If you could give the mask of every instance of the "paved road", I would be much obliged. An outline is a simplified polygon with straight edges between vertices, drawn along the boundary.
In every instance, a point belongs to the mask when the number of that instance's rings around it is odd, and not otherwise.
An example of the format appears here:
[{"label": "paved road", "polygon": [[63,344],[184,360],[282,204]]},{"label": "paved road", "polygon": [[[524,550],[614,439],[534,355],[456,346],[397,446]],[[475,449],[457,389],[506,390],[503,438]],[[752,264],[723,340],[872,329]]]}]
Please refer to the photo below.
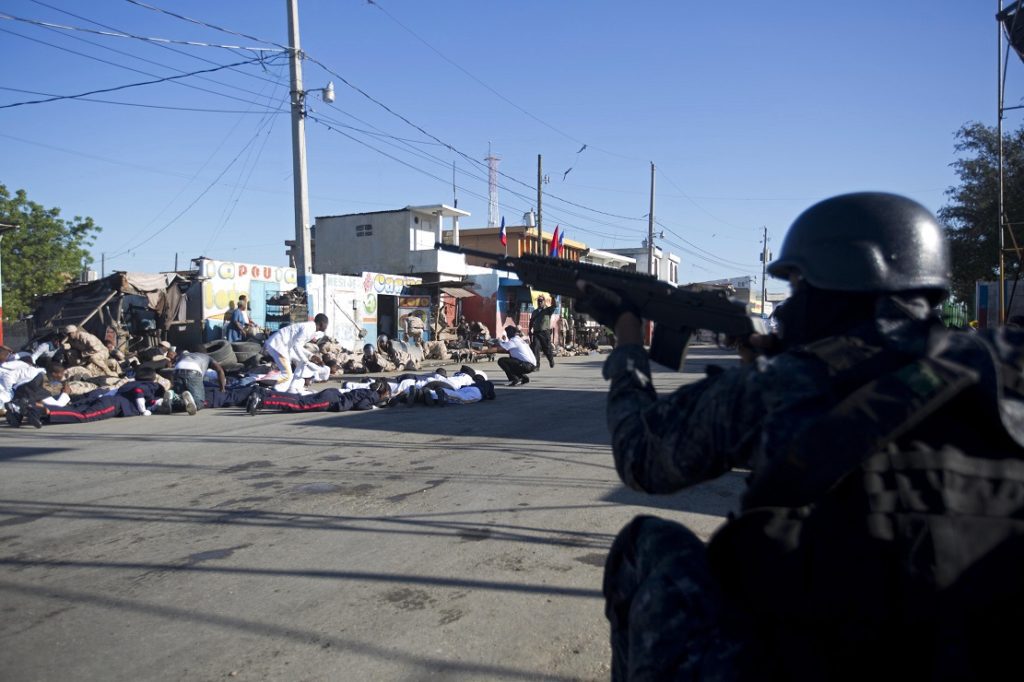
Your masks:
[{"label": "paved road", "polygon": [[[499,680],[598,680],[608,678],[607,628],[599,592],[604,556],[616,531],[637,513],[655,513],[679,519],[706,536],[736,502],[740,473],[669,498],[637,495],[619,485],[607,443],[600,358],[563,358],[554,370],[545,368],[528,387],[497,388],[497,400],[468,406],[395,408],[364,413],[292,415],[266,413],[253,418],[234,408],[199,413],[18,430],[0,427],[0,678],[9,681],[34,680]],[[714,348],[696,348],[686,369],[698,373],[703,362],[733,362]],[[700,375],[661,373],[655,385],[666,390]]]}]

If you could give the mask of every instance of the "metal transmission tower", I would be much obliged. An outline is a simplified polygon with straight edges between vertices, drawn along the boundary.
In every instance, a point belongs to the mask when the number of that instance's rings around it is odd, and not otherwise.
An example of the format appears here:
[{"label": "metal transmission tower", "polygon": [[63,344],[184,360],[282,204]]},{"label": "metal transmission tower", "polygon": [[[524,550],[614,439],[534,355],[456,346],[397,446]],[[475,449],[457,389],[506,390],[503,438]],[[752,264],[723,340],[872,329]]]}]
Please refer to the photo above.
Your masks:
[{"label": "metal transmission tower", "polygon": [[484,159],[488,164],[488,182],[489,188],[488,197],[489,201],[488,206],[488,227],[498,227],[500,220],[498,202],[498,164],[501,158],[492,154],[489,146],[488,156]]}]

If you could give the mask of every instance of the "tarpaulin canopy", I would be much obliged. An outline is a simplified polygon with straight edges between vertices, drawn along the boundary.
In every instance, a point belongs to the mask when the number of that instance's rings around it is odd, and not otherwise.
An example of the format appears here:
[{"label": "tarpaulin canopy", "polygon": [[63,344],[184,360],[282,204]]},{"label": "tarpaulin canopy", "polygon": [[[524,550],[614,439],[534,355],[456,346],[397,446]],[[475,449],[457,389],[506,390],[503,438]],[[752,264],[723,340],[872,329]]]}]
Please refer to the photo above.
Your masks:
[{"label": "tarpaulin canopy", "polygon": [[165,314],[175,309],[180,295],[176,286],[168,287],[167,276],[162,274],[117,272],[96,281],[68,285],[63,291],[38,297],[33,315],[35,330],[52,329],[71,324],[83,326],[99,336],[108,325],[121,323],[122,304],[127,296],[142,297],[134,300],[133,305],[149,308],[165,327],[175,316]]},{"label": "tarpaulin canopy", "polygon": [[463,288],[452,287],[448,286],[439,287],[440,291],[454,298],[466,298],[476,296],[476,293]]}]

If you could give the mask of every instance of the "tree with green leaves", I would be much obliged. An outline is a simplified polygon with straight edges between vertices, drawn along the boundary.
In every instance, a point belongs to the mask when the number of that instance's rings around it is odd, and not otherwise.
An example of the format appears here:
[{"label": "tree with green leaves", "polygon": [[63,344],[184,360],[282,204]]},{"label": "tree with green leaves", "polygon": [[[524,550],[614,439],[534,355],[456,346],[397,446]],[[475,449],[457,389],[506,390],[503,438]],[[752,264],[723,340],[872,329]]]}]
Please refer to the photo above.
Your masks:
[{"label": "tree with green leaves", "polygon": [[[956,133],[956,151],[959,157],[952,164],[961,182],[945,191],[949,202],[939,212],[939,217],[947,226],[953,264],[953,294],[959,300],[966,302],[973,308],[975,282],[979,280],[991,281],[998,278],[999,236],[997,227],[998,183],[998,134],[996,128],[969,122]],[[1020,246],[1024,247],[1024,178],[1024,128],[1009,132],[1004,131],[1004,213]],[[1006,252],[1004,277],[1011,280],[1021,273],[1020,265],[1013,252]],[[1005,245],[1008,249],[1013,247],[1013,241],[1008,233]],[[1024,290],[1024,280],[1019,286]]]},{"label": "tree with green leaves", "polygon": [[60,208],[46,208],[28,199],[25,190],[19,190],[12,196],[5,185],[0,184],[0,223],[16,225],[16,229],[6,233],[0,242],[0,253],[3,282],[3,319],[13,320],[32,310],[32,297],[59,291],[78,276],[83,267],[94,262],[88,249],[102,228],[96,226],[91,218],[75,216],[71,221],[60,218]]}]

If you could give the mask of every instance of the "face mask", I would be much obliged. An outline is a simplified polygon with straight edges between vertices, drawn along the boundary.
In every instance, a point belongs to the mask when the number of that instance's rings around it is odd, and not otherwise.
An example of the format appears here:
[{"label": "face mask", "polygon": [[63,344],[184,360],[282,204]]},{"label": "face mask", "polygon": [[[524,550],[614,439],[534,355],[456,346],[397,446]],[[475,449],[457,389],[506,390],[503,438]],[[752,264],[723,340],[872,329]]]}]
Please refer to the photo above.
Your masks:
[{"label": "face mask", "polygon": [[876,295],[869,293],[829,291],[814,288],[803,282],[795,286],[794,292],[776,314],[780,329],[780,335],[784,349],[802,345],[827,337],[844,333],[866,321],[873,319]]}]

